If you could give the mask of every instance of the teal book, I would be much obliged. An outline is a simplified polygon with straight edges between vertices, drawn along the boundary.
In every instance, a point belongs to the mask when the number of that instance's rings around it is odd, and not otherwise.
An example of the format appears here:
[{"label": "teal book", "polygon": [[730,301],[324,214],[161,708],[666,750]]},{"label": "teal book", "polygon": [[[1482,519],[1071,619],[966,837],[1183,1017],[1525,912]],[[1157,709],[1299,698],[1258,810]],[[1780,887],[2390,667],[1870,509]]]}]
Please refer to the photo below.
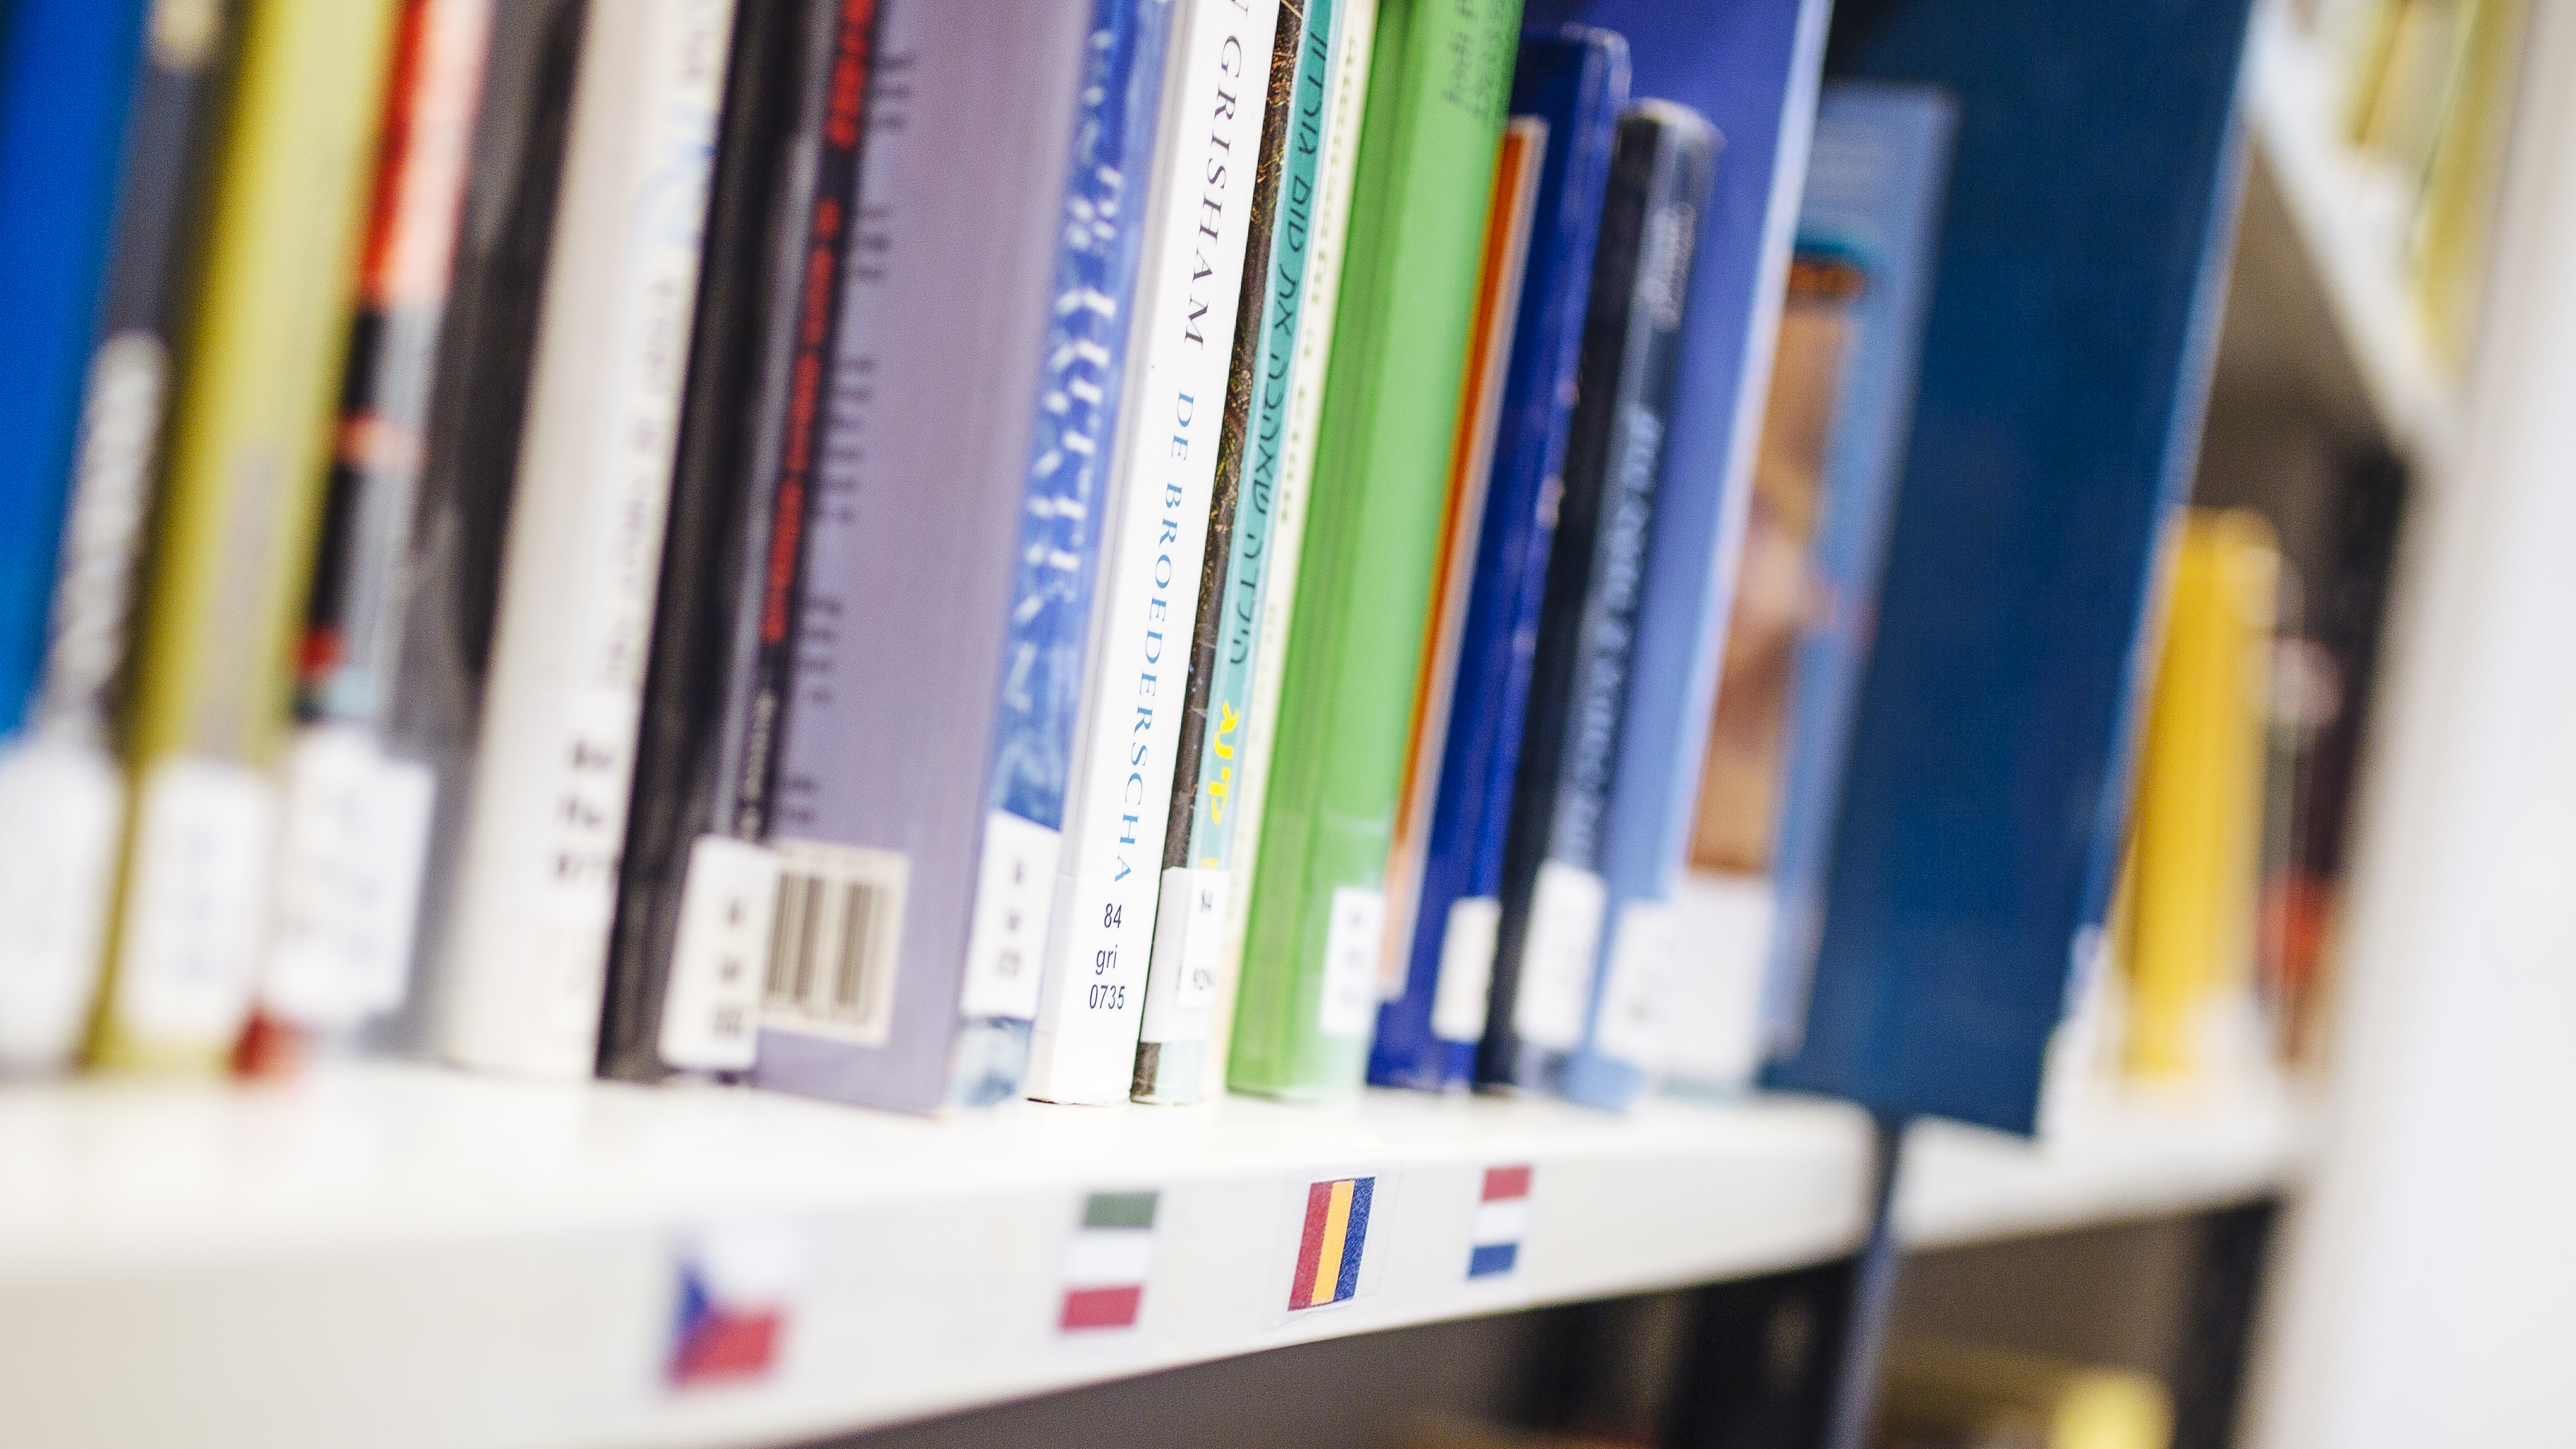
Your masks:
[{"label": "teal book", "polygon": [[1363,126],[1352,226],[1297,590],[1249,917],[1229,1076],[1234,1090],[1294,1098],[1338,1096],[1360,1086],[1377,1009],[1386,862],[1420,668],[1424,621],[1448,495],[1446,485],[1492,183],[1520,19],[1518,0],[1398,0],[1381,8]]}]

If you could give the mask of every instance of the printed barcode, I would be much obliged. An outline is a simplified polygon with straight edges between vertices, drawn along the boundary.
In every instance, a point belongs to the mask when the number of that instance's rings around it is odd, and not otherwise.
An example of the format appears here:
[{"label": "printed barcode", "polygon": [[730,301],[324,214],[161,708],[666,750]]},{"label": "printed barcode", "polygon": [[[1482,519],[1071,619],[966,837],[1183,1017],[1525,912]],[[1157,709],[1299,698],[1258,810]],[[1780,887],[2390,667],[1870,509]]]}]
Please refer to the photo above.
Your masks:
[{"label": "printed barcode", "polygon": [[782,869],[764,983],[762,1013],[764,1025],[875,1044],[888,1040],[901,940],[909,858],[895,852],[782,841],[777,847]]}]

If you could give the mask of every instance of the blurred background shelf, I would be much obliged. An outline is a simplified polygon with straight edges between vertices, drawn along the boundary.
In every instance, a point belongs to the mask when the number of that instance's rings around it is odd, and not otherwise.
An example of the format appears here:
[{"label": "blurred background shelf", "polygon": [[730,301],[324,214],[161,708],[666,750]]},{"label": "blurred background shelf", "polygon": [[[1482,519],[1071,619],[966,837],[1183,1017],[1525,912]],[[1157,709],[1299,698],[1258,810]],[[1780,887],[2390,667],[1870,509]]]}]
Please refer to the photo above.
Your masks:
[{"label": "blurred background shelf", "polygon": [[2275,0],[2256,5],[2244,84],[2252,133],[2251,170],[2220,368],[2224,385],[2214,404],[2231,392],[2275,392],[2286,383],[2301,387],[2349,433],[2372,434],[2422,467],[2436,469],[2458,446],[2460,390],[2433,348],[2399,263],[2404,204],[2373,176],[2369,164],[2337,135],[2334,123],[2336,62]]},{"label": "blurred background shelf", "polygon": [[[1863,1223],[1867,1129],[1856,1113],[1812,1102],[1661,1103],[1616,1120],[1553,1103],[1373,1094],[1343,1109],[1290,1108],[1237,1099],[1203,1109],[1114,1112],[1032,1106],[988,1120],[918,1121],[739,1091],[539,1086],[394,1065],[333,1070],[291,1089],[229,1091],[83,1083],[10,1094],[0,1110],[0,1396],[35,1443],[74,1423],[90,1443],[155,1443],[258,1422],[268,1443],[746,1443],[846,1430],[1314,1339],[1799,1266],[1852,1250]],[[2300,1114],[2275,1104],[2103,1111],[2045,1146],[1955,1129],[1921,1134],[1902,1208],[1909,1237],[1938,1246],[2225,1203],[2279,1191],[2300,1161]],[[667,1369],[683,1273],[726,1254],[788,1264],[782,1347],[767,1375],[730,1386],[672,1389]],[[1134,1331],[1060,1333],[1067,1255],[1089,1192],[1159,1191],[1155,1248]],[[1290,1317],[1283,1305],[1306,1184],[1361,1172],[1379,1176],[1375,1282],[1351,1302]],[[1472,1280],[1463,1271],[1485,1169],[1532,1166],[1529,1221],[1514,1271]]]}]

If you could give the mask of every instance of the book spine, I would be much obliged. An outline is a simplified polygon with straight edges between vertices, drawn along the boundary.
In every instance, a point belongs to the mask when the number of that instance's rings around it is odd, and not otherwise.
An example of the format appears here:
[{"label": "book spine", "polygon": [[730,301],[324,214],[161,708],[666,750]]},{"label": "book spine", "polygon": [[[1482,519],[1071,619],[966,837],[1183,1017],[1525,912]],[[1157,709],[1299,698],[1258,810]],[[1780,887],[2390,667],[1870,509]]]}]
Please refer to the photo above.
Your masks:
[{"label": "book spine", "polygon": [[1276,478],[1270,501],[1268,563],[1262,570],[1244,690],[1242,744],[1233,762],[1226,800],[1229,883],[1202,1076],[1203,1090],[1213,1090],[1227,1078],[1270,763],[1283,692],[1289,624],[1293,615],[1329,358],[1332,349],[1353,201],[1362,122],[1377,28],[1378,0],[1334,0],[1329,64],[1298,324],[1288,367],[1289,389],[1276,455]]},{"label": "book spine", "polygon": [[386,756],[378,727],[409,591],[402,573],[418,492],[428,415],[493,11],[492,0],[408,0],[397,25],[370,217],[362,252],[322,525],[297,663],[299,725],[285,761],[276,884],[256,1011],[240,1055],[246,1066],[273,1070],[291,1060],[304,1031],[347,1027],[397,1004],[405,984],[434,783],[427,766]]},{"label": "book spine", "polygon": [[1357,190],[1348,320],[1336,339],[1327,386],[1315,511],[1309,520],[1284,689],[1298,699],[1302,726],[1275,754],[1248,930],[1242,1002],[1229,1081],[1236,1089],[1286,1096],[1338,1095],[1358,1088],[1377,1001],[1387,850],[1416,680],[1477,280],[1475,262],[1487,215],[1520,8],[1515,0],[1458,5],[1396,4],[1382,11]]},{"label": "book spine", "polygon": [[595,1059],[602,985],[672,465],[731,18],[731,0],[657,0],[594,10],[587,26],[506,553],[452,926],[442,967],[435,1046],[460,1064],[559,1078],[587,1075]]},{"label": "book spine", "polygon": [[[38,589],[51,582],[50,621],[34,622],[24,666],[0,665],[0,679],[29,670],[23,735],[0,746],[0,1073],[49,1072],[67,1066],[78,1048],[97,984],[125,802],[118,717],[140,558],[148,530],[178,335],[182,240],[199,193],[212,112],[223,90],[226,13],[166,1],[157,7],[83,4],[16,8],[10,22],[25,33],[69,20],[84,29],[80,46],[12,40],[6,53],[43,57],[42,73],[57,83],[86,74],[108,111],[46,103],[55,123],[94,127],[122,115],[122,160],[106,159],[15,118],[38,98],[13,77],[0,132],[80,170],[93,189],[51,185],[43,202],[8,202],[11,214],[47,217],[45,228],[16,233],[0,275],[1,305],[18,330],[0,393],[41,414],[48,389],[16,372],[46,365],[42,336],[50,307],[67,307],[65,345],[89,349],[65,381],[77,389],[78,429],[58,455],[33,427],[0,472],[0,576],[29,589],[24,607],[44,608]],[[77,266],[82,198],[114,203],[98,290],[57,283],[22,250],[46,240],[72,244]],[[0,152],[0,185],[17,194],[37,157]],[[70,484],[56,525],[43,520],[53,478]],[[18,708],[18,686],[0,683],[0,716]],[[18,550],[56,546],[50,570]]]},{"label": "book spine", "polygon": [[94,1052],[103,1066],[208,1069],[225,1059],[251,1003],[269,889],[277,795],[272,773],[289,729],[293,648],[313,558],[335,393],[348,334],[350,284],[361,239],[396,6],[391,0],[284,0],[250,9],[243,34],[238,95],[214,193],[195,332],[185,368],[132,702],[134,815],[108,995]]},{"label": "book spine", "polygon": [[1112,456],[1115,557],[1104,569],[1085,719],[1077,738],[1026,1090],[1041,1099],[1110,1103],[1128,1098],[1152,934],[1189,636],[1187,564],[1203,557],[1260,143],[1261,118],[1276,28],[1277,0],[1191,0],[1178,28],[1164,114],[1165,145],[1147,190],[1149,217],[1139,288],[1132,394]]},{"label": "book spine", "polygon": [[[1139,1101],[1181,1103],[1199,1098],[1223,923],[1230,839],[1221,817],[1230,767],[1242,743],[1241,718],[1276,469],[1278,425],[1287,403],[1288,379],[1330,46],[1331,0],[1308,7],[1290,0],[1280,6],[1228,390],[1191,658],[1187,703],[1177,743],[1161,885],[1132,1092]],[[1246,462],[1256,452],[1267,468]]]},{"label": "book spine", "polygon": [[600,1063],[603,1074],[653,1081],[675,1070],[739,1074],[753,1066],[758,992],[778,874],[763,842],[800,596],[802,544],[821,439],[822,395],[844,287],[844,259],[857,208],[860,142],[871,78],[875,0],[758,0],[739,4],[686,393],[606,988]]},{"label": "book spine", "polygon": [[1598,872],[1602,829],[1628,690],[1645,561],[1678,375],[1681,331],[1698,226],[1716,153],[1713,128],[1684,109],[1648,101],[1622,119],[1597,260],[1566,485],[1535,672],[1528,742],[1518,783],[1491,1003],[1477,1074],[1486,1083],[1555,1090],[1587,1024],[1607,890]]},{"label": "book spine", "polygon": [[1508,123],[1502,139],[1481,270],[1475,328],[1466,365],[1440,551],[1387,871],[1387,930],[1380,958],[1382,1003],[1370,1053],[1370,1077],[1378,1081],[1393,1052],[1420,1051],[1421,1057],[1394,1074],[1433,1087],[1446,1086],[1451,1043],[1421,1041],[1434,1013],[1459,1029],[1471,1011],[1481,1028],[1485,974],[1463,960],[1452,976],[1447,1010],[1440,1011],[1436,980],[1418,1015],[1406,1009],[1412,952],[1427,877],[1428,847],[1460,685],[1462,673],[1473,581],[1493,482],[1494,454],[1506,373],[1517,321],[1547,124],[1537,117],[1517,116]]},{"label": "book spine", "polygon": [[1503,431],[1465,623],[1459,678],[1476,698],[1453,707],[1410,939],[1396,938],[1404,995],[1381,1008],[1369,1073],[1378,1084],[1443,1089],[1469,1081],[1483,1030],[1501,908],[1503,859],[1564,469],[1596,243],[1618,120],[1629,99],[1629,55],[1617,32],[1566,25],[1525,32],[1516,68],[1513,109],[1549,126],[1532,251],[1503,404]]}]

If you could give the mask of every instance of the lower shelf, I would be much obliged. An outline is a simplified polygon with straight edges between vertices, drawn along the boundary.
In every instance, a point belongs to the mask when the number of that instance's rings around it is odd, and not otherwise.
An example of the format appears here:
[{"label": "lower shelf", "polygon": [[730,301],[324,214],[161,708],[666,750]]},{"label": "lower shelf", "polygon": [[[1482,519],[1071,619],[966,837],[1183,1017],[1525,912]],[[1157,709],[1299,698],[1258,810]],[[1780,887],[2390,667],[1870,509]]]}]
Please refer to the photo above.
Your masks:
[{"label": "lower shelf", "polygon": [[[1234,1100],[1188,1110],[1022,1107],[980,1118],[923,1122],[738,1090],[532,1085],[398,1065],[326,1071],[290,1088],[215,1089],[91,1083],[0,1092],[0,1401],[27,1442],[714,1445],[816,1436],[1323,1337],[1797,1266],[1851,1250],[1862,1229],[1867,1130],[1858,1114],[1819,1102],[1659,1103],[1617,1119],[1551,1103],[1375,1093],[1339,1109]],[[2280,1188],[2299,1158],[2299,1114],[2268,1100],[2217,1110],[2107,1110],[2040,1146],[1962,1129],[1923,1129],[1910,1144],[1899,1221],[1912,1242],[1946,1244],[2236,1201]]]}]

